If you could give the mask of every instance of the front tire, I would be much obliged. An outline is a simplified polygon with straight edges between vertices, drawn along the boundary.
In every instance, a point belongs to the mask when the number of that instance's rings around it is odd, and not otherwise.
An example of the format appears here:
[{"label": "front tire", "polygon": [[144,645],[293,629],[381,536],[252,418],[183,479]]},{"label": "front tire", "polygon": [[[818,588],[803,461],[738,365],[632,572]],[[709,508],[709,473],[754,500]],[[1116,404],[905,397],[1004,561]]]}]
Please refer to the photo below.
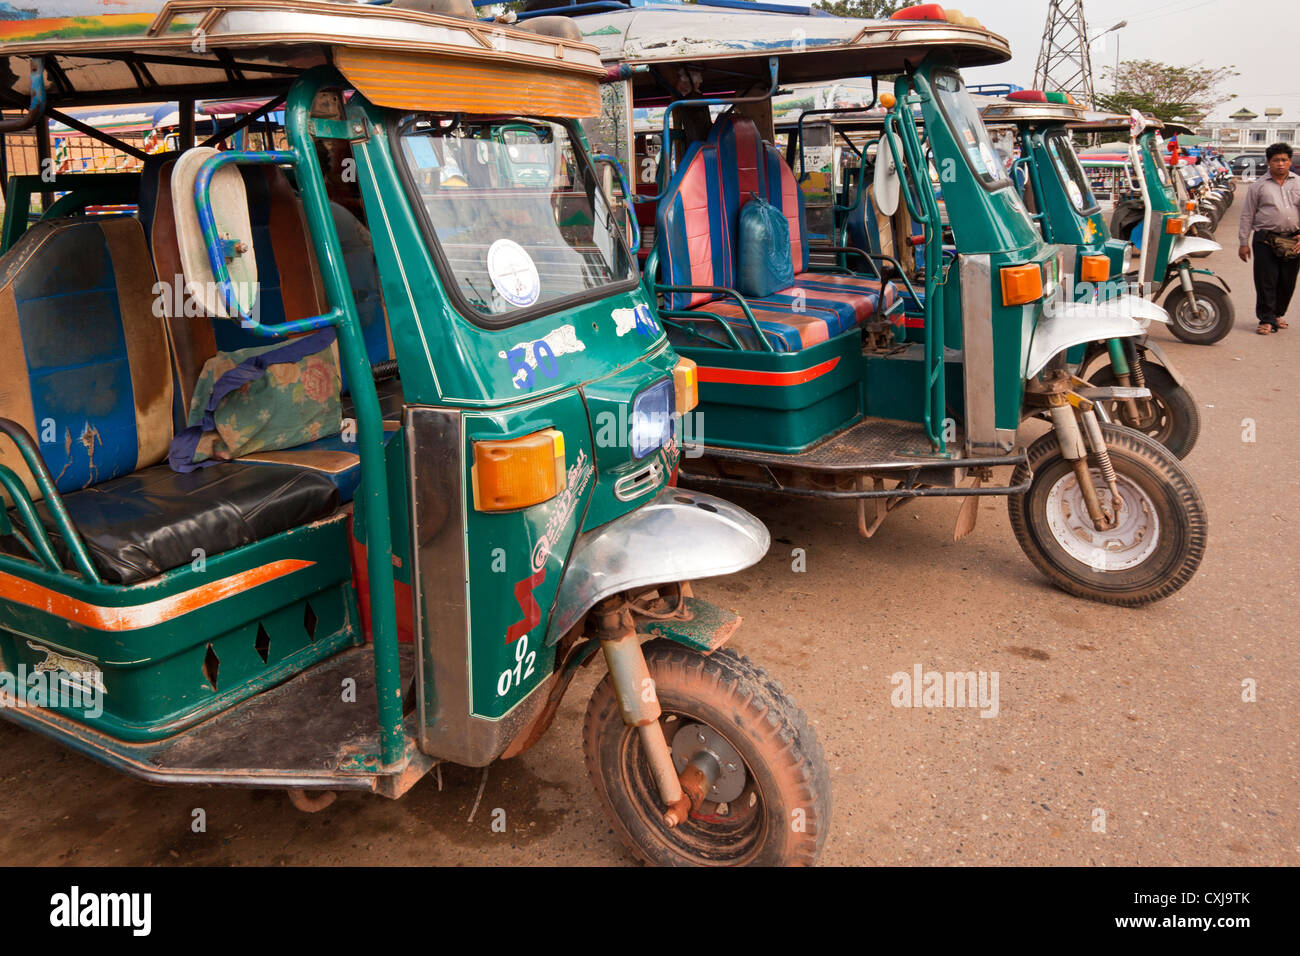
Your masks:
[{"label": "front tire", "polygon": [[1180,284],[1174,286],[1165,301],[1165,308],[1169,315],[1168,327],[1177,338],[1190,344],[1207,345],[1214,344],[1228,335],[1235,322],[1235,308],[1227,293],[1219,286],[1205,282],[1193,280],[1193,286],[1196,302],[1195,310]]},{"label": "front tire", "polygon": [[[1161,444],[1179,459],[1185,459],[1197,442],[1201,425],[1199,411],[1194,400],[1186,388],[1177,384],[1165,367],[1142,361],[1142,373],[1146,386],[1151,392],[1151,400],[1138,403],[1140,411],[1145,405],[1145,413],[1139,421],[1131,421],[1125,402],[1117,400],[1102,402],[1111,420],[1145,434]],[[1120,384],[1111,365],[1105,365],[1088,377],[1094,386],[1106,387]]]},{"label": "front tire", "polygon": [[[1009,519],[1018,542],[1033,564],[1055,585],[1070,594],[1109,604],[1136,607],[1168,597],[1189,581],[1204,557],[1208,523],[1200,492],[1180,463],[1162,446],[1141,433],[1108,422],[1101,425],[1123,504],[1118,528],[1098,533],[1089,520],[1070,462],[1061,455],[1055,432],[1044,434],[1029,447],[1027,464],[1018,465],[1011,480],[1014,486],[1033,476],[1028,492],[1008,499]],[[1103,506],[1110,506],[1110,493],[1095,465],[1090,469]]]},{"label": "front tire", "polygon": [[[725,803],[706,802],[684,822],[672,828],[665,826],[659,793],[641,749],[640,733],[625,724],[609,674],[599,683],[589,703],[582,733],[589,776],[622,840],[640,860],[657,865],[811,865],[816,862],[829,830],[831,803],[829,772],[821,747],[804,714],[766,672],[728,648],[707,657],[668,640],[646,642],[642,648],[663,713],[660,720],[676,759],[683,749],[678,733],[689,743],[699,734],[719,743],[713,745],[742,777],[728,781],[731,799]],[[743,765],[734,767],[735,754]]]}]

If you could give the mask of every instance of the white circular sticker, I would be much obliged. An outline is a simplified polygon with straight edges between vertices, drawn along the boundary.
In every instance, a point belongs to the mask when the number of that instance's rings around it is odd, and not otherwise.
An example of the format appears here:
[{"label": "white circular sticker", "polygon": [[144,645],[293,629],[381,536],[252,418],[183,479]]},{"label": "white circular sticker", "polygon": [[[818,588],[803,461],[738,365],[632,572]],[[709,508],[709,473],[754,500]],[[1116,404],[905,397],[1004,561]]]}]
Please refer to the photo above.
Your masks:
[{"label": "white circular sticker", "polygon": [[1076,207],[1082,207],[1084,203],[1082,191],[1076,183],[1072,180],[1066,180],[1066,188],[1071,200]]},{"label": "white circular sticker", "polygon": [[487,267],[490,278],[496,291],[510,304],[517,307],[526,307],[536,303],[540,294],[540,277],[535,264],[525,249],[511,239],[497,239],[489,248],[487,255]]}]

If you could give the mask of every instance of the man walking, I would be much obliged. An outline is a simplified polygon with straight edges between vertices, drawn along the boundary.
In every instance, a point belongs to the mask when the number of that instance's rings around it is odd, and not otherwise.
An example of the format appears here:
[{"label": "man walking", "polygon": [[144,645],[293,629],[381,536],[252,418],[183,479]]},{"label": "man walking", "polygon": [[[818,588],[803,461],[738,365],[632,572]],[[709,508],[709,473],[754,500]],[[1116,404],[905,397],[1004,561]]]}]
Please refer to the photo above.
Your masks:
[{"label": "man walking", "polygon": [[1259,334],[1270,334],[1289,327],[1284,318],[1295,288],[1300,267],[1300,177],[1291,171],[1292,148],[1283,142],[1267,147],[1268,174],[1254,181],[1248,189],[1239,227],[1239,257],[1246,262],[1254,255],[1253,275],[1257,298],[1256,311]]}]

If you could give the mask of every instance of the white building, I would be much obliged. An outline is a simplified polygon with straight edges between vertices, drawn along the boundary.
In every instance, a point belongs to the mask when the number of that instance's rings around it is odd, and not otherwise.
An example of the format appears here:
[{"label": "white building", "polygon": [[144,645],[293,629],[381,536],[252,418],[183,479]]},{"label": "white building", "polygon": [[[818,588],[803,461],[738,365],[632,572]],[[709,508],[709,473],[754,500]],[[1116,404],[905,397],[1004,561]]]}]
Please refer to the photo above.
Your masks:
[{"label": "white building", "polygon": [[1254,150],[1261,151],[1270,144],[1277,142],[1295,144],[1298,124],[1295,120],[1283,119],[1283,110],[1279,107],[1269,107],[1265,109],[1263,117],[1243,107],[1230,115],[1227,121],[1205,121],[1197,127],[1196,133],[1207,137],[1226,152]]}]

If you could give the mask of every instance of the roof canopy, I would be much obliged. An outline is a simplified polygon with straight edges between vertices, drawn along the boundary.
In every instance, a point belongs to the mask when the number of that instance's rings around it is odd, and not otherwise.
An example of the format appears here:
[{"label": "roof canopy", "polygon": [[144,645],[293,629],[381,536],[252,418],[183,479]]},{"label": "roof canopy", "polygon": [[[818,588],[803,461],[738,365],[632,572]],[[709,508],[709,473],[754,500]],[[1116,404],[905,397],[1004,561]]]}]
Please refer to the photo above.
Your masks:
[{"label": "roof canopy", "polygon": [[549,115],[584,116],[598,112],[600,78],[605,74],[597,52],[586,44],[477,21],[380,6],[318,0],[172,0],[161,7],[125,0],[54,0],[56,11],[76,13],[80,8],[111,9],[109,14],[0,21],[0,64],[7,60],[12,88],[25,104],[30,92],[29,63],[33,56],[44,56],[48,102],[52,107],[213,97],[249,97],[283,92],[294,78],[310,67],[333,62],[367,96],[381,105],[410,109],[545,112]]},{"label": "roof canopy", "polygon": [[[902,72],[908,64],[916,64],[933,49],[943,48],[962,66],[993,65],[1010,59],[1009,43],[1002,37],[976,26],[933,20],[868,20],[758,12],[734,12],[699,6],[644,7],[576,18],[584,39],[597,45],[602,59],[609,65],[622,63],[660,66],[707,67],[729,77],[732,88],[768,79],[768,58],[778,57],[781,83],[820,83],[843,78]],[[641,73],[632,82],[649,89],[658,88],[661,79]]]},{"label": "roof canopy", "polygon": [[1013,124],[1038,122],[1043,123],[1061,122],[1072,123],[1082,120],[1086,112],[1080,105],[1064,103],[1019,101],[998,97],[990,98],[976,97],[976,103],[981,109],[982,118],[986,124],[1009,123]]}]

